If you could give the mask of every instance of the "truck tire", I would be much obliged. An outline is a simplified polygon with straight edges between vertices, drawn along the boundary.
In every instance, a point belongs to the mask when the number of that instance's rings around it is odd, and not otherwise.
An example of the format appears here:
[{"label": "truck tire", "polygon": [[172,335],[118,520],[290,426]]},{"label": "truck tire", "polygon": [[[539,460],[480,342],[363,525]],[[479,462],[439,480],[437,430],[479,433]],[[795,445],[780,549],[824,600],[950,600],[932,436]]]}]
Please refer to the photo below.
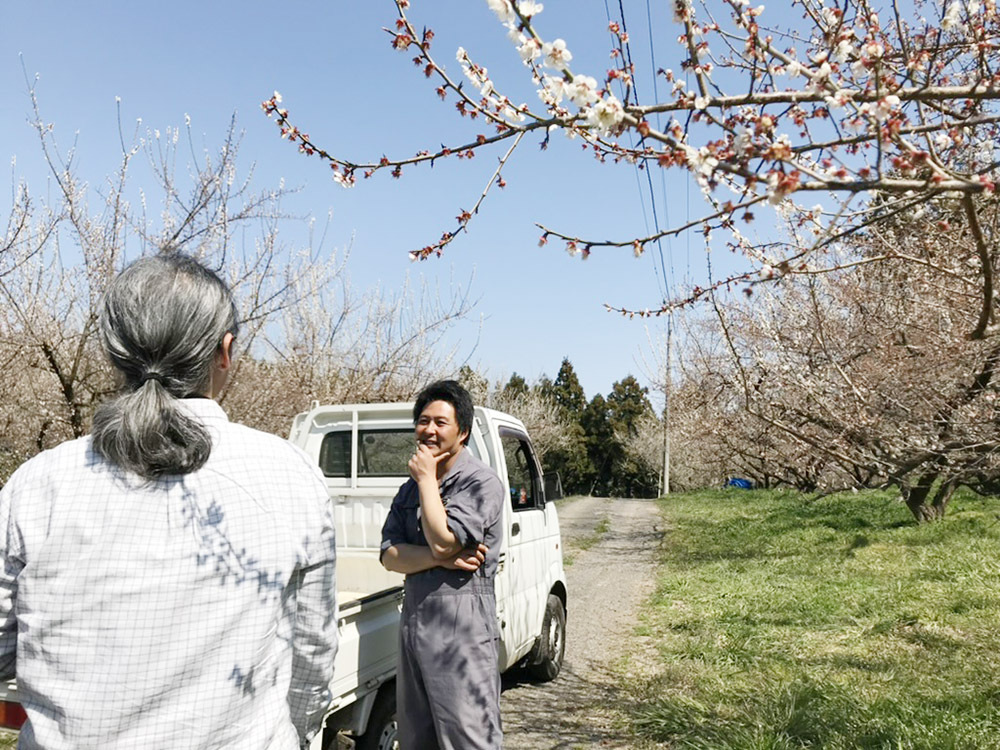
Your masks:
[{"label": "truck tire", "polygon": [[365,733],[357,739],[355,746],[356,750],[396,750],[398,746],[396,714],[396,702],[395,685],[391,681],[382,688],[371,713]]},{"label": "truck tire", "polygon": [[540,635],[535,656],[528,665],[528,672],[532,677],[541,682],[551,681],[559,674],[563,659],[565,648],[566,624],[566,614],[561,599],[551,593],[548,597]]}]

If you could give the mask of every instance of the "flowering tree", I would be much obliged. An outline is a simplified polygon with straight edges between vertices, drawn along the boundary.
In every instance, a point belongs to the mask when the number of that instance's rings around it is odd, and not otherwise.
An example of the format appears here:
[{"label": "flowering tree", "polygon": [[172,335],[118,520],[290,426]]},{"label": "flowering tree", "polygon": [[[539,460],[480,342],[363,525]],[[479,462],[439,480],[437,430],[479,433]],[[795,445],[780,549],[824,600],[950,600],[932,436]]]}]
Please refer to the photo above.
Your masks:
[{"label": "flowering tree", "polygon": [[[656,233],[600,241],[542,225],[541,242],[560,239],[571,254],[586,255],[602,247],[631,247],[637,255],[658,238],[695,228],[704,233],[707,242],[713,230],[726,229],[728,245],[749,261],[743,270],[708,285],[685,290],[656,310],[621,310],[627,314],[656,314],[701,297],[712,288],[765,281],[795,274],[817,274],[839,265],[876,262],[898,256],[891,248],[882,257],[831,258],[829,251],[854,230],[942,195],[955,196],[972,231],[979,266],[966,272],[976,277],[981,305],[969,332],[979,339],[993,326],[995,243],[979,220],[975,196],[993,196],[997,175],[996,142],[1000,117],[1000,60],[995,53],[1000,25],[995,0],[947,0],[943,3],[894,4],[882,13],[866,0],[795,0],[776,6],[752,6],[749,0],[674,0],[678,74],[667,68],[655,72],[672,87],[663,101],[642,102],[637,98],[629,36],[623,23],[610,23],[612,68],[599,72],[576,69],[569,45],[544,27],[541,4],[532,0],[487,0],[537,88],[540,103],[528,104],[509,98],[468,50],[460,48],[455,56],[463,78],[453,76],[433,53],[434,31],[410,18],[410,0],[395,0],[397,19],[390,33],[392,47],[409,54],[442,99],[453,101],[458,115],[470,121],[470,135],[462,142],[420,151],[413,155],[358,159],[327,151],[296,124],[276,92],[262,107],[300,152],[327,161],[337,182],[348,188],[384,169],[399,178],[404,169],[446,158],[466,159],[483,149],[506,149],[472,208],[458,211],[457,223],[432,242],[409,253],[415,259],[437,255],[464,230],[494,185],[504,187],[503,168],[527,138],[545,144],[555,130],[577,139],[600,161],[688,171],[699,184],[709,205],[701,217]],[[758,212],[775,209],[797,229],[796,236],[783,241],[751,239],[747,226]]]},{"label": "flowering tree", "polygon": [[[334,253],[324,259],[313,248],[285,249],[278,237],[288,218],[281,205],[286,189],[255,191],[238,166],[239,134],[232,127],[218,150],[199,154],[187,175],[176,173],[187,144],[195,154],[190,128],[146,129],[139,124],[131,139],[123,135],[121,161],[97,197],[76,168],[74,152],[58,148],[55,128],[43,122],[34,90],[30,90],[38,142],[54,186],[45,199],[36,198],[25,182],[16,183],[0,251],[0,484],[30,455],[88,431],[95,406],[118,386],[99,346],[98,308],[105,286],[129,259],[167,247],[179,248],[212,266],[232,286],[242,322],[234,370],[222,398],[232,418],[262,429],[285,433],[292,415],[308,406],[310,399],[349,401],[397,399],[411,396],[427,378],[450,370],[450,351],[434,344],[450,324],[467,314],[473,302],[459,289],[445,295],[432,290],[401,290],[390,296],[377,289],[354,293]],[[133,187],[134,164],[138,158],[157,178],[144,192]]]},{"label": "flowering tree", "polygon": [[[969,323],[978,316],[978,290],[962,272],[942,273],[976,264],[970,227],[956,224],[946,231],[939,230],[940,217],[961,211],[961,199],[942,198],[889,219],[852,238],[851,256],[865,258],[893,252],[924,261],[920,264],[898,258],[818,276],[789,278],[744,302],[718,303],[718,342],[730,356],[691,338],[685,358],[685,383],[697,393],[711,395],[699,409],[711,455],[720,455],[762,483],[785,483],[805,491],[896,486],[916,519],[923,521],[943,517],[955,487],[963,484],[981,492],[995,492],[1000,485],[1000,426],[995,417],[1000,388],[1000,346],[995,335],[978,340],[968,337]],[[996,205],[976,205],[983,226],[996,228],[999,219]]]}]

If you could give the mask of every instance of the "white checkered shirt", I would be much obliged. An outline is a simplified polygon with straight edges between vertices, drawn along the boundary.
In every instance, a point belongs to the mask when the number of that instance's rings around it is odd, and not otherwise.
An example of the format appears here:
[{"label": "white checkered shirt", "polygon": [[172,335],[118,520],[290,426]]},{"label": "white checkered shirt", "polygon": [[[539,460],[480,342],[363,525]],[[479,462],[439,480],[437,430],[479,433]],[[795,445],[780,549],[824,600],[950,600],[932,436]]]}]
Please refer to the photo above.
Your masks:
[{"label": "white checkered shirt", "polygon": [[124,476],[92,451],[89,437],[68,442],[23,464],[0,493],[0,678],[15,674],[28,719],[21,733],[19,748],[129,750],[181,749],[283,750],[299,748],[319,729],[327,704],[337,643],[334,528],[330,504],[321,475],[305,454],[284,440],[229,422],[218,404],[205,398],[182,402],[209,429],[214,445],[208,462],[199,471],[146,484]]}]

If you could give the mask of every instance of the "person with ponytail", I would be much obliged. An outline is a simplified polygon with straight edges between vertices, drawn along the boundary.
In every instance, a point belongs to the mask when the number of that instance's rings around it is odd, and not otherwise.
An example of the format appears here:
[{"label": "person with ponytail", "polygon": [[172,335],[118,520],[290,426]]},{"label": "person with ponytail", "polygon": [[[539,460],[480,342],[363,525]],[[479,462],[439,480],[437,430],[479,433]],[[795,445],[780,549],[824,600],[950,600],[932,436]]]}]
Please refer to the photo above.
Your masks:
[{"label": "person with ponytail", "polygon": [[306,746],[323,725],[337,645],[334,526],[324,479],[306,455],[283,439],[229,422],[217,401],[230,372],[238,325],[236,308],[226,284],[198,260],[169,250],[131,263],[109,284],[100,307],[101,342],[120,379],[120,393],[96,409],[91,435],[44,452],[19,467],[0,493],[0,679],[17,678],[19,695],[27,715],[17,747],[37,748],[294,750]]}]

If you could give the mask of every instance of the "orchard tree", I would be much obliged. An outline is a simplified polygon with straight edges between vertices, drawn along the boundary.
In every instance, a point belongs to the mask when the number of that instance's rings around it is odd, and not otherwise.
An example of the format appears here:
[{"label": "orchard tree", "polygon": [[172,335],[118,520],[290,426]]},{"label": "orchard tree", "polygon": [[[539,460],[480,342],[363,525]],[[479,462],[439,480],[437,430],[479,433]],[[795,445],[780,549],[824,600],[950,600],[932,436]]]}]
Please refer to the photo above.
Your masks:
[{"label": "orchard tree", "polygon": [[[98,305],[107,282],[133,257],[177,248],[201,259],[230,283],[239,308],[241,328],[232,376],[221,398],[233,419],[280,433],[287,431],[292,415],[308,407],[310,399],[371,400],[409,398],[428,376],[451,370],[449,351],[437,345],[441,333],[471,307],[461,290],[446,299],[419,290],[352,292],[335,253],[321,259],[319,250],[307,246],[291,252],[278,239],[286,220],[283,189],[255,190],[239,163],[239,132],[232,126],[218,149],[197,154],[190,126],[148,130],[139,125],[131,136],[121,133],[123,149],[118,167],[97,192],[79,173],[74,150],[59,149],[55,126],[44,122],[32,87],[33,123],[53,187],[40,199],[23,180],[16,185],[0,248],[0,483],[30,455],[88,431],[94,407],[118,386],[98,344]],[[132,177],[137,161],[154,175],[157,184],[138,190]],[[197,157],[184,170],[186,147]]]},{"label": "orchard tree", "polygon": [[[969,324],[979,315],[978,290],[962,270],[978,263],[971,223],[965,220],[960,201],[943,197],[872,226],[852,238],[848,252],[862,258],[891,251],[908,256],[816,277],[789,278],[743,303],[718,304],[721,337],[732,353],[729,359],[687,357],[690,372],[700,368],[702,381],[713,378],[725,395],[719,401],[728,411],[705,423],[716,425],[717,439],[726,442],[756,477],[810,491],[895,486],[918,521],[942,518],[955,487],[963,484],[986,493],[1000,487],[1000,424],[996,419],[1000,343],[995,336],[969,338]],[[996,205],[976,207],[982,226],[995,227],[1000,223]],[[942,216],[950,217],[948,229],[940,228]],[[753,417],[756,424],[741,418],[741,412]]]}]

